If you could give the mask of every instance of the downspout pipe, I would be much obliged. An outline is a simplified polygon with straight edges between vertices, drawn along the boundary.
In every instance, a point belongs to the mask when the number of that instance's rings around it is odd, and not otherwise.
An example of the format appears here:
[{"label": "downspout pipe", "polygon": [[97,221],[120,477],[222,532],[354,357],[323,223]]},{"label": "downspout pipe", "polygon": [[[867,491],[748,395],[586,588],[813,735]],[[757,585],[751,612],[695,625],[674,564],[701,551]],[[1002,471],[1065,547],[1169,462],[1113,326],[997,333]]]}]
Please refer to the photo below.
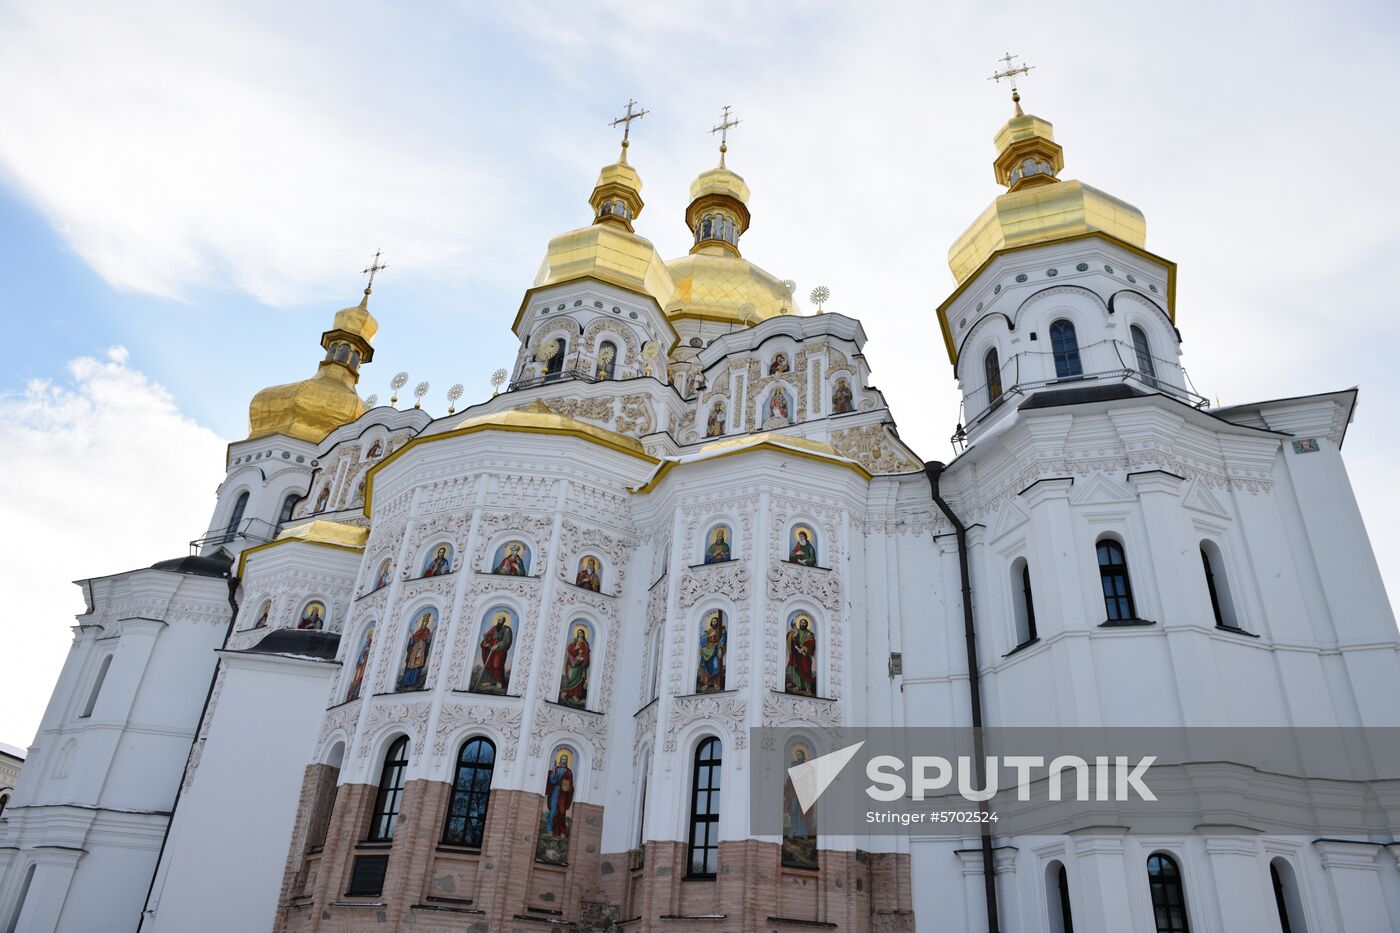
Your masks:
[{"label": "downspout pipe", "polygon": [[[986,764],[984,744],[982,700],[968,552],[966,527],[940,494],[940,479],[945,467],[941,461],[929,461],[923,466],[930,484],[932,500],[951,524],[955,533],[960,571],[961,593],[973,736],[973,760],[979,787],[986,787]],[[980,822],[984,890],[989,933],[1000,933],[995,864],[990,821]],[[985,813],[989,806],[984,800],[979,807]]]}]

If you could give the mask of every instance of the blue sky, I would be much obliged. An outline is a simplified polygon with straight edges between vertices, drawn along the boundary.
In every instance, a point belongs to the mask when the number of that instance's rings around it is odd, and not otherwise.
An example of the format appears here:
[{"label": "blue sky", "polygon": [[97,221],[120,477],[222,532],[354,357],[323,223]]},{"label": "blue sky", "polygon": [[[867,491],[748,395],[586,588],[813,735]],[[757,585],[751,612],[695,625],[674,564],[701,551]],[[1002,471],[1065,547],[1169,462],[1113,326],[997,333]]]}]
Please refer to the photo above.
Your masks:
[{"label": "blue sky", "polygon": [[1400,495],[1389,487],[1400,448],[1394,429],[1400,379],[1389,353],[1399,336],[1387,274],[1400,247],[1400,213],[1387,168],[1400,144],[1390,72],[1400,27],[1394,3],[1183,3],[1170,8],[1116,3],[816,3],[130,3],[13,3],[0,9],[0,318],[8,341],[0,381],[0,441],[12,453],[1,499],[0,585],[13,608],[0,622],[0,740],[27,744],[63,657],[79,595],[67,581],[172,556],[203,530],[221,474],[221,445],[246,431],[246,402],[259,387],[309,376],[332,313],[358,299],[362,268],[379,247],[388,263],[371,300],[382,327],[361,390],[385,397],[396,370],[433,384],[425,407],[442,414],[448,385],[464,382],[467,402],[489,393],[489,373],[514,358],[509,325],[551,235],[585,224],[596,169],[616,156],[617,134],[606,125],[633,96],[652,112],[635,127],[631,158],[646,183],[639,231],[672,257],[688,247],[682,217],[689,180],[716,160],[710,129],[727,103],[743,122],[732,134],[729,163],[754,189],[744,255],[807,292],[827,284],[832,308],[864,320],[875,380],[891,401],[903,435],[924,458],[946,457],[958,403],[932,311],[953,287],[945,249],[994,196],[991,137],[1009,114],[1006,88],[985,80],[1007,47],[1038,67],[1023,83],[1026,108],[1054,122],[1066,171],[1144,209],[1150,249],[1180,263],[1178,314],[1186,365],[1200,391],[1229,403],[1361,385],[1361,404],[1346,447],[1353,480],[1392,590],[1400,589]]}]

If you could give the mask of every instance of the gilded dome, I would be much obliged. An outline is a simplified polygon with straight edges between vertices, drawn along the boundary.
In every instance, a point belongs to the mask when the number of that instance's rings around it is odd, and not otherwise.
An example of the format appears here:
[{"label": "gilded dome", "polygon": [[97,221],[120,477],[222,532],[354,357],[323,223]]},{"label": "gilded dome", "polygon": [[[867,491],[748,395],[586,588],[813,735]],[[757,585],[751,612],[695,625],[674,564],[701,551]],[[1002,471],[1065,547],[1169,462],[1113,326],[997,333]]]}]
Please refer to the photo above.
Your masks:
[{"label": "gilded dome", "polygon": [[792,298],[782,282],[747,260],[713,248],[706,249],[666,263],[675,289],[663,306],[670,318],[699,318],[748,326],[782,314],[792,313]]},{"label": "gilded dome", "polygon": [[278,434],[318,443],[333,430],[356,419],[367,410],[355,389],[355,376],[342,364],[332,359],[321,362],[316,375],[303,381],[265,388],[255,395],[249,407],[249,439]]},{"label": "gilded dome", "polygon": [[707,195],[721,195],[731,197],[746,205],[750,196],[750,190],[743,178],[726,167],[719,166],[702,173],[692,182],[690,189],[691,200],[695,201]]},{"label": "gilded dome", "polygon": [[959,285],[968,280],[996,251],[1057,240],[1098,231],[1141,249],[1145,244],[1145,217],[1139,209],[1100,190],[1076,180],[1060,181],[1058,175],[1064,164],[1060,146],[1054,142],[1052,123],[1037,116],[1017,114],[994,137],[999,154],[993,165],[998,182],[1008,187],[953,244],[948,253],[948,263]]},{"label": "gilded dome", "polygon": [[561,234],[550,240],[544,261],[534,283],[535,288],[583,278],[593,278],[654,299],[663,308],[673,291],[671,277],[665,264],[650,241],[614,224],[595,223],[591,226]]}]

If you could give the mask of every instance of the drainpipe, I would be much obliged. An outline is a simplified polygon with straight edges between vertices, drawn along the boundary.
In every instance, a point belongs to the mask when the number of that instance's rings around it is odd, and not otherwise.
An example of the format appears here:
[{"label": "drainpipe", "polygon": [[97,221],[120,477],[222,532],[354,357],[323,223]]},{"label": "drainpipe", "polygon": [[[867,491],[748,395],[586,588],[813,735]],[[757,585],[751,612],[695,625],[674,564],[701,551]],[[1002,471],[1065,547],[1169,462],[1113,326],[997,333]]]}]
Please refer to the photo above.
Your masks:
[{"label": "drainpipe", "polygon": [[[940,494],[940,478],[945,467],[940,461],[926,462],[924,469],[930,483],[932,499],[954,528],[958,552],[966,652],[967,658],[973,739],[973,758],[978,787],[986,788],[986,782],[981,688],[973,611],[966,528]],[[990,823],[984,819],[980,824],[984,890],[989,933],[1000,933],[994,856]],[[985,817],[989,807],[984,800],[979,806]]]}]

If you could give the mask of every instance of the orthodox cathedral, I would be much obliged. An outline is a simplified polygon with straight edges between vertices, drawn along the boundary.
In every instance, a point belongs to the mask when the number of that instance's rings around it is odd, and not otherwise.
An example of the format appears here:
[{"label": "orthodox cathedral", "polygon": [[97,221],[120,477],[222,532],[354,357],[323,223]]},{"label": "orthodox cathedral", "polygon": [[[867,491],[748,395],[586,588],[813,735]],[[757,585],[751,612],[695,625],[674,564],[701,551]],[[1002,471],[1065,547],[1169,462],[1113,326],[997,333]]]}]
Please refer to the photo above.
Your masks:
[{"label": "orthodox cathedral", "polygon": [[363,400],[356,388],[380,325],[365,297],[332,317],[314,375],[256,393],[245,439],[231,443],[209,529],[187,556],[79,583],[86,600],[66,662],[0,825],[0,931],[338,933],[354,931],[1028,931],[1122,933],[1383,931],[1400,928],[1400,854],[1389,826],[1340,838],[1267,833],[1223,822],[1183,835],[1145,835],[1121,825],[1066,835],[825,835],[820,816],[789,807],[780,836],[750,829],[752,730],[768,726],[1400,726],[1400,638],[1340,452],[1358,397],[1352,389],[1219,408],[1195,392],[1183,369],[1174,262],[1147,250],[1144,214],[1118,197],[1068,177],[1048,120],[1015,114],[995,135],[994,176],[1003,189],[947,254],[956,285],[935,314],[965,411],[951,463],[924,462],[904,443],[872,373],[860,321],[836,312],[798,313],[792,288],[744,255],[751,189],[724,161],[695,177],[684,219],[694,247],[668,261],[638,231],[643,183],[627,152],[598,173],[588,224],[553,238],[511,324],[520,346],[501,393],[447,417]]}]

